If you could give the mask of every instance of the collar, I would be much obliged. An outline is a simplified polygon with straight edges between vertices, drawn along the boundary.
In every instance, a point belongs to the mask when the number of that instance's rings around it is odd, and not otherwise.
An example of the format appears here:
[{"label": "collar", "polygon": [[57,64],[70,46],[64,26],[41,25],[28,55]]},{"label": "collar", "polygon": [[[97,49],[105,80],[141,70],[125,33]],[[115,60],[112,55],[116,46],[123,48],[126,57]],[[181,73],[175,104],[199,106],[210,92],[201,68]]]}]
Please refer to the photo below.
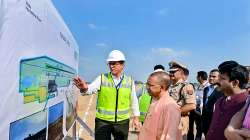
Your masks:
[{"label": "collar", "polygon": [[180,85],[178,84],[184,83],[183,79],[179,79],[174,85],[173,83],[174,87],[176,85]]},{"label": "collar", "polygon": [[208,81],[204,82],[203,84],[201,84],[203,87],[208,86],[210,85]]},{"label": "collar", "polygon": [[225,96],[226,101],[230,101],[230,100],[234,101],[241,100],[243,97],[243,99],[248,96],[248,93],[243,91],[243,92],[236,94],[231,95],[229,96]]},{"label": "collar", "polygon": [[210,84],[209,87],[215,89],[217,86],[217,84]]},{"label": "collar", "polygon": [[199,85],[198,89],[202,89],[208,86],[210,86],[209,82],[207,81]]},{"label": "collar", "polygon": [[117,78],[111,73],[110,72],[112,79],[118,80],[122,80],[124,76],[124,73],[121,74],[119,78]]}]

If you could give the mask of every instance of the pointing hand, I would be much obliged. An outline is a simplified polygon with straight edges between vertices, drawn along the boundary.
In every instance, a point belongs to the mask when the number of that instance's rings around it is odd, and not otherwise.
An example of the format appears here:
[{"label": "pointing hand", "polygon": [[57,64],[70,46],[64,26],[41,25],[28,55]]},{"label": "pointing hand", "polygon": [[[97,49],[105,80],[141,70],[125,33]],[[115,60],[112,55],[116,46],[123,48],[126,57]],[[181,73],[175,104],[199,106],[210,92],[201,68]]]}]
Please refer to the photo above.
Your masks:
[{"label": "pointing hand", "polygon": [[88,86],[86,82],[78,76],[73,79],[74,83],[74,85],[76,85],[81,91],[86,92],[88,90]]}]

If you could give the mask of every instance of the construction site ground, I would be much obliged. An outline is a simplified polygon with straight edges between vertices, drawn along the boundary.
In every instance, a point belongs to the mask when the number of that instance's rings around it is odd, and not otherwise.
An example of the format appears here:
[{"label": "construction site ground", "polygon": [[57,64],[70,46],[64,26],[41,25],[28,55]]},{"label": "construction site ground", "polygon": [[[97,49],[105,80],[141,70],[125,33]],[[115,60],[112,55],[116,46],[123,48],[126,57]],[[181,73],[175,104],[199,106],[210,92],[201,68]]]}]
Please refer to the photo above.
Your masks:
[{"label": "construction site ground", "polygon": [[[90,129],[94,132],[95,119],[96,103],[96,94],[92,94],[94,95],[88,95],[84,96],[78,95],[78,99],[77,112],[79,117],[87,124]],[[85,128],[81,127],[79,123],[76,123],[76,135],[77,139],[82,140],[94,140],[94,138],[87,132]],[[128,139],[131,140],[136,140],[137,138],[137,133],[129,133],[129,135]],[[72,140],[73,135],[72,132],[73,131],[71,127],[69,134],[64,140]]]},{"label": "construction site ground", "polygon": [[[95,118],[96,104],[96,98],[97,98],[96,94],[92,94],[94,95],[88,95],[84,96],[78,95],[78,102],[77,111],[78,115],[90,128],[94,133]],[[79,123],[76,123],[76,137],[80,140],[94,140],[94,139],[85,129],[80,127]],[[137,133],[130,132],[129,135],[128,140],[137,140]],[[70,140],[72,137],[72,128],[69,133],[70,135],[71,136],[64,139],[66,140]],[[203,139],[204,140],[204,136]]]}]

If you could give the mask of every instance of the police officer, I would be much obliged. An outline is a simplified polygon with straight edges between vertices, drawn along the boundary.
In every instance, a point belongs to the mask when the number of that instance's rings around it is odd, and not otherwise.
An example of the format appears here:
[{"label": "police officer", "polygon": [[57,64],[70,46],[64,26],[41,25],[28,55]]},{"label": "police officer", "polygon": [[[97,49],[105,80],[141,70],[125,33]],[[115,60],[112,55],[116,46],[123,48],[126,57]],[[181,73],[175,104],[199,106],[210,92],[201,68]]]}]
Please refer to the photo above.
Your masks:
[{"label": "police officer", "polygon": [[92,83],[88,85],[84,80],[79,77],[74,78],[74,83],[80,90],[84,94],[86,93],[90,94],[98,92],[97,104],[96,107],[95,132],[95,140],[111,140],[111,133],[115,140],[127,140],[128,136],[130,113],[132,109],[133,117],[133,125],[139,129],[140,125],[139,118],[139,113],[140,115],[139,109],[138,102],[135,91],[135,85],[133,80],[131,77],[124,74],[125,58],[124,54],[118,50],[114,50],[110,52],[107,61],[110,71],[111,72],[102,74],[95,79]]},{"label": "police officer", "polygon": [[194,89],[192,85],[186,82],[183,75],[185,75],[184,71],[188,70],[187,69],[187,67],[180,63],[175,61],[171,61],[170,63],[169,61],[169,70],[170,78],[172,83],[169,89],[169,93],[171,97],[175,100],[180,107],[181,111],[181,119],[180,128],[182,132],[182,134],[183,140],[186,140],[189,126],[189,118],[188,116],[190,111],[194,110],[196,107],[196,102],[195,98]]}]

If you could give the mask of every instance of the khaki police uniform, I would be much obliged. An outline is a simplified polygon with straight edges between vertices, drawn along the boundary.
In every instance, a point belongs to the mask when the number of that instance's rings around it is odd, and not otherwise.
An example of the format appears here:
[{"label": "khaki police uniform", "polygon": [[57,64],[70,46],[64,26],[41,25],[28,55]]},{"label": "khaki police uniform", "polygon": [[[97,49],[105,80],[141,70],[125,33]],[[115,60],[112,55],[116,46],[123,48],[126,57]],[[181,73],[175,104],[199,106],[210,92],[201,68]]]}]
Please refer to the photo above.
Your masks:
[{"label": "khaki police uniform", "polygon": [[[182,82],[179,82],[174,85],[171,85],[169,89],[169,93],[171,97],[175,100],[180,107],[184,106],[184,105],[189,103],[196,104],[195,94],[193,93],[188,93],[186,89],[187,86],[193,86],[190,84]],[[184,115],[182,115],[181,120],[181,122],[180,127],[182,131],[182,135],[186,135],[188,132],[189,125],[189,121],[188,114]]]},{"label": "khaki police uniform", "polygon": [[[169,93],[171,97],[175,100],[180,107],[184,106],[186,104],[196,104],[196,102],[194,90],[193,91],[191,90],[190,92],[190,86],[193,90],[193,86],[190,84],[183,81],[180,81],[175,84],[176,85],[171,85],[169,89]],[[181,122],[179,128],[181,129],[183,138],[185,138],[187,136],[189,125],[189,119],[188,114],[183,115],[183,113],[181,117]],[[172,65],[177,65],[182,68],[187,69],[186,67],[182,65],[177,62],[172,61],[169,65],[172,67]]]}]

